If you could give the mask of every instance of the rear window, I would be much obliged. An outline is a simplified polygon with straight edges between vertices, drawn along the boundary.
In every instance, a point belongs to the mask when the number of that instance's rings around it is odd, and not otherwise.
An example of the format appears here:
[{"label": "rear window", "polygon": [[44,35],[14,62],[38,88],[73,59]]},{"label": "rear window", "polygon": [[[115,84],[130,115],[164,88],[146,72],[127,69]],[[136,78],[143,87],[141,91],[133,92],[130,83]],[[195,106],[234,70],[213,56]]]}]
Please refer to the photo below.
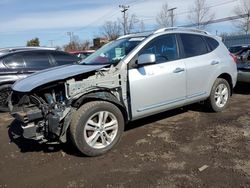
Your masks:
[{"label": "rear window", "polygon": [[16,69],[24,68],[24,61],[22,55],[16,54],[14,55],[12,55],[7,57],[3,59],[3,63],[9,68]]},{"label": "rear window", "polygon": [[202,37],[202,36],[190,34],[180,34],[181,39],[182,41],[185,54],[185,57],[191,57],[201,55],[208,53],[207,45],[206,44]]},{"label": "rear window", "polygon": [[231,53],[235,53],[239,52],[242,48],[242,46],[235,46],[233,47],[229,47],[230,54]]},{"label": "rear window", "polygon": [[63,53],[52,53],[53,56],[57,64],[58,65],[62,65],[71,64],[75,62],[79,61],[79,58],[75,56],[69,54]]},{"label": "rear window", "polygon": [[48,53],[42,52],[35,52],[31,51],[33,52],[25,53],[23,55],[26,65],[26,68],[35,69],[42,69],[49,68],[51,66],[49,58],[47,54]]},{"label": "rear window", "polygon": [[214,39],[210,37],[204,37],[210,49],[210,51],[212,51],[216,49],[219,45],[218,41],[217,41]]}]

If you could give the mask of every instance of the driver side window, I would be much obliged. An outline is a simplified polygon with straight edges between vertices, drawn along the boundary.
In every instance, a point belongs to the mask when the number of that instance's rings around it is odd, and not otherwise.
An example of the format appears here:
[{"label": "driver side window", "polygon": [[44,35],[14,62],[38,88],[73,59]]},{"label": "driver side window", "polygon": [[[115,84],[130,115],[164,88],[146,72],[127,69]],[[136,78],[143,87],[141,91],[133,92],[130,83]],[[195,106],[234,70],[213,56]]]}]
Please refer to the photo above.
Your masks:
[{"label": "driver side window", "polygon": [[143,48],[139,54],[139,55],[146,54],[154,54],[156,57],[156,63],[161,63],[175,60],[179,58],[178,54],[178,50],[176,42],[176,36],[173,34],[170,34],[166,35],[160,36],[154,39],[150,42]]}]

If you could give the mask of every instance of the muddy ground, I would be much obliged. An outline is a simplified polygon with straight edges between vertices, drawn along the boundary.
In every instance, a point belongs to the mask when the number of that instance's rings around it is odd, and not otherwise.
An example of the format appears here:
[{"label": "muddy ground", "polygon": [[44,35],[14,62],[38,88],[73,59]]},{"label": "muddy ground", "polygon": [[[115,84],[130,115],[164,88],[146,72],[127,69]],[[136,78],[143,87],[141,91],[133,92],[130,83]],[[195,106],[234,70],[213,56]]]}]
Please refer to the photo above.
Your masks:
[{"label": "muddy ground", "polygon": [[[69,144],[55,146],[39,145],[33,142],[24,140],[11,132],[19,133],[15,123],[7,113],[0,114],[0,187],[33,188],[46,187],[66,187],[70,188],[79,187],[167,187],[171,188],[180,187],[210,187],[214,188],[221,187],[250,187],[250,84],[238,85],[232,98],[229,108],[221,113],[210,113],[205,110],[202,105],[198,104],[160,114],[146,119],[134,122],[128,125],[120,143],[115,149],[103,156],[92,158],[84,157]],[[205,165],[209,166],[202,171],[198,170]]]}]

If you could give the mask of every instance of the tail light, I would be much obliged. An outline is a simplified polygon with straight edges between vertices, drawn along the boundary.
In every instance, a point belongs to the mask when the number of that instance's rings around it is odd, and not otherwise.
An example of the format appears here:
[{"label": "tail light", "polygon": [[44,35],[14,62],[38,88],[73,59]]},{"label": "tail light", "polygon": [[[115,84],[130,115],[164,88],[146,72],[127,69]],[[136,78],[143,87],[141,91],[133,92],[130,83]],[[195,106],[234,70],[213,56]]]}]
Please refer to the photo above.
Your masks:
[{"label": "tail light", "polygon": [[234,62],[237,63],[237,58],[234,54],[230,53],[229,55],[233,58]]}]

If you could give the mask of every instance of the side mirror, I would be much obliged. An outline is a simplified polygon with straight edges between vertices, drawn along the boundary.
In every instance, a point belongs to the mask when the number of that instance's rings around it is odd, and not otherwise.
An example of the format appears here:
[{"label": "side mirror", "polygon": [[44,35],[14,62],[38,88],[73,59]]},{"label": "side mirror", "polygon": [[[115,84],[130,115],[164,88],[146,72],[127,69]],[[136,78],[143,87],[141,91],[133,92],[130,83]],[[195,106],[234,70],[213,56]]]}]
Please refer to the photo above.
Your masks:
[{"label": "side mirror", "polygon": [[152,64],[156,62],[156,59],[155,54],[143,54],[138,57],[138,61],[137,64],[139,65],[143,65]]}]

